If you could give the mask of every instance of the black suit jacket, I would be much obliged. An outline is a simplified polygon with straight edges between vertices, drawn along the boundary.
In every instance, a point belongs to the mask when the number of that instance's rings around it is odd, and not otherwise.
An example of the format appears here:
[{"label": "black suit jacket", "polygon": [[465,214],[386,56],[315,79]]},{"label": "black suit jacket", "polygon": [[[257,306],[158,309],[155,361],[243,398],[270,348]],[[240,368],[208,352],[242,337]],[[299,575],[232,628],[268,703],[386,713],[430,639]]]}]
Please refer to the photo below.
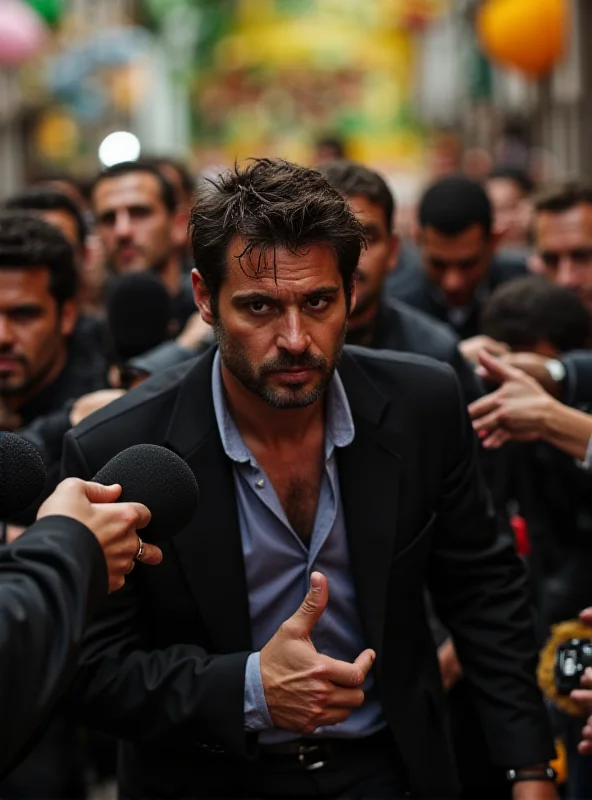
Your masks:
[{"label": "black suit jacket", "polygon": [[[461,339],[466,339],[481,333],[481,314],[483,306],[492,292],[500,285],[515,278],[528,275],[526,260],[516,257],[510,257],[499,254],[492,259],[487,279],[480,289],[480,297],[474,299],[473,306],[466,320],[460,326],[453,326]],[[404,283],[394,285],[388,288],[389,295],[420,310],[434,318],[452,325],[448,313],[448,307],[436,297],[432,285],[423,268],[416,268]]]},{"label": "black suit jacket", "polygon": [[[454,635],[465,672],[471,682],[494,760],[506,765],[542,762],[554,753],[545,712],[533,677],[536,651],[522,565],[515,554],[511,538],[500,533],[478,469],[473,435],[456,378],[449,367],[421,357],[346,348],[339,371],[350,403],[356,430],[354,442],[337,453],[353,575],[367,646],[376,649],[375,675],[384,711],[407,768],[412,787],[422,797],[456,797],[457,783],[448,741],[445,704],[433,642],[426,617],[423,586],[427,582],[440,615]],[[239,797],[257,737],[243,731],[244,671],[251,644],[248,598],[231,466],[223,451],[213,409],[211,378],[213,352],[154,377],[120,400],[93,415],[67,435],[64,458],[66,473],[90,478],[112,455],[140,441],[164,445],[181,455],[195,472],[202,498],[192,523],[163,545],[164,562],[155,570],[138,564],[123,590],[113,595],[89,631],[74,693],[90,722],[124,740],[120,773],[124,797]]]},{"label": "black suit jacket", "polygon": [[14,543],[0,548],[0,774],[10,771],[53,708],[75,671],[82,638],[90,617],[107,594],[107,573],[102,551],[94,535],[84,526],[72,519],[53,515],[37,522]]}]

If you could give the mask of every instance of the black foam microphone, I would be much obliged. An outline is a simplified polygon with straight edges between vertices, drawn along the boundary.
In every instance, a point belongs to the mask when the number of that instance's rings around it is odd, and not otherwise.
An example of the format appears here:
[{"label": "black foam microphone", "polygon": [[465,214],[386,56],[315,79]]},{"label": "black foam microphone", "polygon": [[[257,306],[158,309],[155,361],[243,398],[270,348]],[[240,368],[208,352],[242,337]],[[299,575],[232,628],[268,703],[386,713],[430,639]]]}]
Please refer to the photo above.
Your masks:
[{"label": "black foam microphone", "polygon": [[171,299],[161,280],[153,274],[148,272],[126,274],[115,279],[109,289],[107,303],[107,313],[108,325],[116,356],[119,360],[124,361],[147,352],[168,339],[173,312]]},{"label": "black foam microphone", "polygon": [[141,537],[149,542],[157,543],[174,535],[190,522],[195,512],[199,496],[198,484],[192,471],[186,463],[176,454],[164,447],[150,444],[139,444],[126,449],[111,459],[96,475],[93,480],[103,485],[120,484],[123,491],[118,501],[144,503],[152,513],[151,522],[141,532]]},{"label": "black foam microphone", "polygon": [[46,470],[41,456],[35,447],[25,439],[13,433],[3,432],[0,435],[0,519],[5,520],[18,513],[22,512],[38,499],[43,490],[46,477]]}]

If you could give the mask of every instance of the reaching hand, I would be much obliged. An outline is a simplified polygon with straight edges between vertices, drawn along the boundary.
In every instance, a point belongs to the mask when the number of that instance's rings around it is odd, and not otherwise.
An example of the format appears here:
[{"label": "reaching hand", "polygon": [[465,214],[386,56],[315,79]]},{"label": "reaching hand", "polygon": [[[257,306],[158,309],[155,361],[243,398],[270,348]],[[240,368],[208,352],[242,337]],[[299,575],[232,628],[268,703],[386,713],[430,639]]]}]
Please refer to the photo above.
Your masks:
[{"label": "reaching hand", "polygon": [[[561,392],[561,384],[554,380],[546,365],[550,358],[534,353],[524,352],[508,353],[503,354],[491,353],[500,357],[504,364],[517,368],[536,380],[546,392],[557,398]],[[497,369],[491,370],[479,359],[481,364],[476,371],[484,380],[495,383],[501,383]]]},{"label": "reaching hand", "polygon": [[[96,537],[103,550],[107,566],[109,579],[109,591],[112,592],[124,586],[125,577],[132,569],[139,545],[139,539],[136,531],[145,527],[150,521],[150,511],[142,504],[129,502],[115,503],[121,492],[120,485],[106,486],[73,478],[69,478],[62,482],[48,499],[43,503],[38,512],[37,519],[53,515],[64,515],[75,519],[88,527]],[[143,555],[138,559],[143,563],[157,565],[162,559],[162,553],[156,546],[145,543]]]},{"label": "reaching hand", "polygon": [[336,724],[347,719],[353,709],[363,705],[364,693],[361,688],[375,658],[374,650],[364,650],[353,663],[343,662],[318,653],[310,638],[313,629],[325,610],[328,602],[328,580],[320,573],[312,573],[309,592],[299,609],[285,622],[262,650],[260,656],[261,674],[268,710],[275,727],[310,735],[319,726]]},{"label": "reaching hand", "polygon": [[501,385],[499,389],[477,400],[469,406],[469,412],[473,420],[473,426],[486,448],[497,448],[510,439],[520,441],[534,441],[542,436],[546,419],[552,405],[556,402],[533,378],[502,360],[494,357],[483,351],[479,354],[479,360],[485,369],[488,377]]},{"label": "reaching hand", "polygon": [[488,336],[482,335],[479,335],[460,341],[459,349],[466,360],[473,364],[478,364],[478,356],[482,351],[486,351],[492,355],[499,356],[509,352],[509,348],[505,343],[497,341]]}]

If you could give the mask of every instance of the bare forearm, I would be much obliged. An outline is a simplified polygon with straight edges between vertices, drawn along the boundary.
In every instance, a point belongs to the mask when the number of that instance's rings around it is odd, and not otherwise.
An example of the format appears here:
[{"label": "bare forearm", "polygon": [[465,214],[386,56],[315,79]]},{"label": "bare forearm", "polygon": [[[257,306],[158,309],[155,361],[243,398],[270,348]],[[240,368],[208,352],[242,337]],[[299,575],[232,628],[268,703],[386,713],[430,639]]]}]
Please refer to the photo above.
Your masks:
[{"label": "bare forearm", "polygon": [[579,460],[584,460],[590,438],[592,434],[592,415],[576,410],[557,401],[551,401],[544,417],[543,431],[541,438],[548,443]]}]

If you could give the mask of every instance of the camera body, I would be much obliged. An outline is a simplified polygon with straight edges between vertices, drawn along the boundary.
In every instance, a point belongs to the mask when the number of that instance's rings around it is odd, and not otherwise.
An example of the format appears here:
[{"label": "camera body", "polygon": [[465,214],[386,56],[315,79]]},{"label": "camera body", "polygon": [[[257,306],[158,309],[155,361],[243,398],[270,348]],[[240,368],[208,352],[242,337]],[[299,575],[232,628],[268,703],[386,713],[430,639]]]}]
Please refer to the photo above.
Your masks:
[{"label": "camera body", "polygon": [[555,659],[555,685],[560,695],[569,695],[571,691],[581,687],[580,681],[585,669],[592,666],[592,639],[579,639],[573,638],[562,643],[557,649]]}]

